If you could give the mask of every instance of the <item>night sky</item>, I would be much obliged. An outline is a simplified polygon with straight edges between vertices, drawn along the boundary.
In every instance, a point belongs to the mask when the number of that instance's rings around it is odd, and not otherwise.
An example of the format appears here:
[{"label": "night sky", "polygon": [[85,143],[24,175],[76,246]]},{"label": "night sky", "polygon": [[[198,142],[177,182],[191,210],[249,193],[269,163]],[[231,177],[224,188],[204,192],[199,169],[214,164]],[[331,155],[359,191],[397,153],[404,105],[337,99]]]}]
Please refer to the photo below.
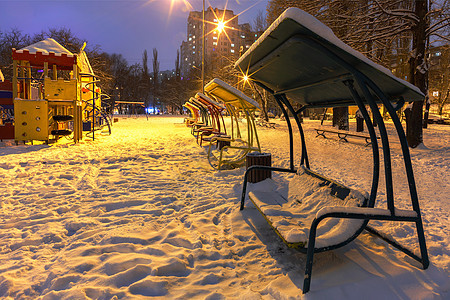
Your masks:
[{"label": "night sky", "polygon": [[[71,30],[77,37],[88,40],[88,43],[100,45],[102,50],[108,53],[120,53],[127,59],[130,64],[141,63],[143,50],[147,49],[151,61],[152,48],[157,48],[160,64],[160,70],[174,69],[177,50],[186,36],[187,26],[187,19],[189,12],[186,2],[190,4],[194,10],[201,11],[202,7],[202,0],[60,0],[0,0],[0,31],[8,31],[12,28],[17,28],[31,35],[48,29],[65,27]],[[235,14],[242,12],[239,18],[239,24],[248,22],[253,25],[253,20],[259,11],[265,12],[268,0],[228,0],[227,8],[233,10]],[[206,6],[224,8],[227,2],[226,0],[206,0]]]}]

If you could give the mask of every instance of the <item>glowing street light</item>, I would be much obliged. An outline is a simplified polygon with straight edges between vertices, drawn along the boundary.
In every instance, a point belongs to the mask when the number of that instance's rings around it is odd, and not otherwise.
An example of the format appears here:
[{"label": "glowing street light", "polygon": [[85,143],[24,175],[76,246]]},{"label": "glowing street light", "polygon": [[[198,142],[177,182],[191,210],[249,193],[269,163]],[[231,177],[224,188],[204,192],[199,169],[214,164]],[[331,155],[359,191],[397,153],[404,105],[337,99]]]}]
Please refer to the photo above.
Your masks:
[{"label": "glowing street light", "polygon": [[225,22],[223,20],[219,20],[216,29],[217,27],[217,31],[220,33],[225,30]]}]

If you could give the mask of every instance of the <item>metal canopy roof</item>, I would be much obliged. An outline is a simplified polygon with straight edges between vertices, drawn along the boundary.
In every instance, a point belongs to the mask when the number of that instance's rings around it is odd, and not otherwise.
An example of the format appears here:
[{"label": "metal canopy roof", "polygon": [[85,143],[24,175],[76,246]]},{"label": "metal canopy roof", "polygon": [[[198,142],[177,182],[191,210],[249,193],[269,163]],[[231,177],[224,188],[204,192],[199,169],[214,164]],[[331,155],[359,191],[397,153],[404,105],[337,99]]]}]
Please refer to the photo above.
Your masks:
[{"label": "metal canopy roof", "polygon": [[200,98],[208,102],[219,109],[224,110],[222,109],[226,109],[224,105],[221,104],[200,92],[197,92],[195,96],[196,98]]},{"label": "metal canopy roof", "polygon": [[219,99],[225,103],[230,104],[234,106],[239,109],[248,109],[252,110],[260,108],[258,103],[254,100],[250,98],[240,91],[219,79],[216,78],[211,81],[205,86],[205,91],[210,95],[218,99]]},{"label": "metal canopy roof", "polygon": [[[337,38],[329,28],[312,16],[297,8],[288,8],[234,65],[253,80],[261,83],[272,90],[277,94],[284,94],[291,100],[303,105],[318,106],[340,106],[353,105],[354,101],[349,90],[342,82],[348,79],[353,79],[355,73],[361,72],[376,84],[389,99],[393,101],[402,99],[409,102],[423,100],[424,95],[418,88],[407,82],[394,76],[389,70],[375,63]],[[358,87],[358,94],[363,95]]]}]

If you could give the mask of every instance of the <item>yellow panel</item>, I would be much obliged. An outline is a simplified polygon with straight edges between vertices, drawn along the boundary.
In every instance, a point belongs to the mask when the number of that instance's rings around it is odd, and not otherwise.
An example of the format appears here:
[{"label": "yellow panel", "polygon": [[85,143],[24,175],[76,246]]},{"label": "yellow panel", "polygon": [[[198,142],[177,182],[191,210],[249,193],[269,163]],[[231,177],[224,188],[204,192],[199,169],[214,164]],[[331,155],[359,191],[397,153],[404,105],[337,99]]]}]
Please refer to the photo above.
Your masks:
[{"label": "yellow panel", "polygon": [[14,99],[15,123],[15,140],[20,141],[34,140],[47,141],[48,139],[48,102],[45,100],[30,100]]},{"label": "yellow panel", "polygon": [[75,80],[66,81],[62,79],[54,80],[48,79],[50,78],[45,78],[44,81],[45,98],[48,99],[77,100],[77,81]]}]

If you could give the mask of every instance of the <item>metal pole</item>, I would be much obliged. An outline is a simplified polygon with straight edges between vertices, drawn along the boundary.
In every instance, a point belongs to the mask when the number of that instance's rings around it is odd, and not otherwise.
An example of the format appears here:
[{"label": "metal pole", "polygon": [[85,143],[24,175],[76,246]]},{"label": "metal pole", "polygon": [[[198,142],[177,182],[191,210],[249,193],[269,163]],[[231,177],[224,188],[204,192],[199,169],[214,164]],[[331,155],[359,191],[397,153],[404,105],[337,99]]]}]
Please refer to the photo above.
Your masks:
[{"label": "metal pole", "polygon": [[203,0],[202,20],[202,68],[201,72],[202,86],[202,91],[203,95],[205,93],[204,88],[205,84],[204,80],[205,80],[205,39],[205,0]]}]

